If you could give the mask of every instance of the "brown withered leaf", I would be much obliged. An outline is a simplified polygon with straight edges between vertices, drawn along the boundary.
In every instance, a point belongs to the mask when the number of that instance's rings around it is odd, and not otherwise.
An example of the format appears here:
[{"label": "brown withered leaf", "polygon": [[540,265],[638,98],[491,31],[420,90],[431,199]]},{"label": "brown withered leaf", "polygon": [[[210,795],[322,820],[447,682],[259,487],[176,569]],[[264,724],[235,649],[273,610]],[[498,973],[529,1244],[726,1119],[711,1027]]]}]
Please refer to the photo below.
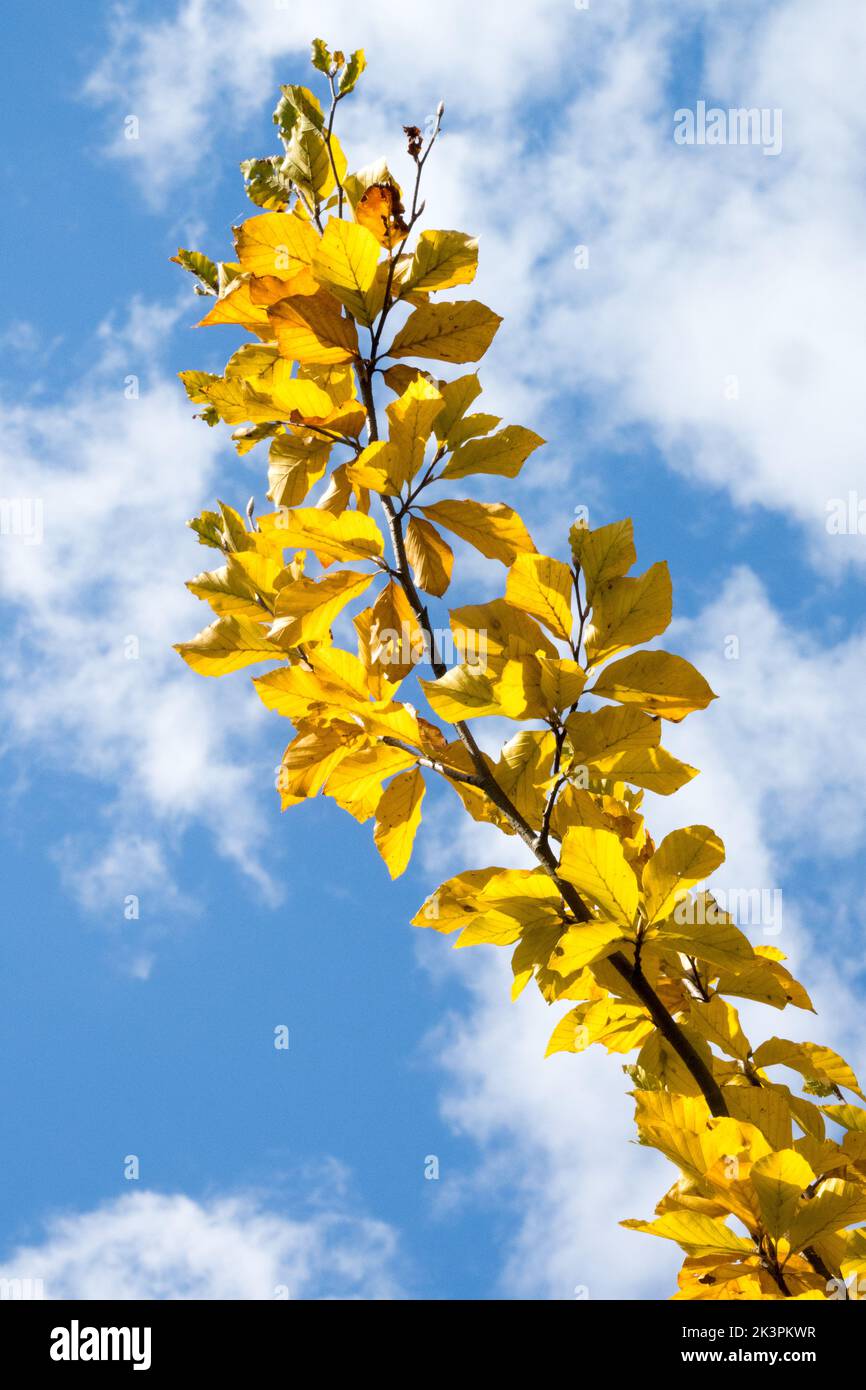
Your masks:
[{"label": "brown withered leaf", "polygon": [[390,249],[408,235],[409,228],[404,219],[405,212],[399,189],[393,181],[374,183],[366,190],[356,205],[355,212],[356,221],[372,232],[382,246]]},{"label": "brown withered leaf", "polygon": [[404,125],[403,129],[408,141],[408,152],[413,159],[417,159],[421,151],[423,140],[421,131],[416,125]]}]

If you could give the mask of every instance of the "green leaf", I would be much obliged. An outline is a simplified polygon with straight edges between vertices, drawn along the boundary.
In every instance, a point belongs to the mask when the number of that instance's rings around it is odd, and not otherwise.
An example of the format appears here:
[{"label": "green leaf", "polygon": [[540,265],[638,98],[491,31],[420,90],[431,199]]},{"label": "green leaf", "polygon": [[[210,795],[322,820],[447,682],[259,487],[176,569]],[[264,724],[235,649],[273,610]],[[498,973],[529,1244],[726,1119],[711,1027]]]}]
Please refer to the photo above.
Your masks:
[{"label": "green leaf", "polygon": [[345,70],[340,78],[339,91],[341,95],[346,95],[352,91],[366,67],[366,59],[364,49],[359,49],[351,54]]},{"label": "green leaf", "polygon": [[273,157],[246,160],[241,163],[240,168],[244,179],[247,196],[257,206],[269,211],[282,211],[286,206],[290,197],[290,185],[281,172],[282,160],[278,155]]},{"label": "green leaf", "polygon": [[327,75],[330,71],[332,64],[332,59],[329,48],[321,38],[316,38],[312,41],[311,56],[311,61],[314,67],[319,71]]},{"label": "green leaf", "polygon": [[178,248],[177,255],[171,258],[172,262],[180,265],[185,269],[196,276],[200,282],[214,293],[218,293],[218,269],[215,263],[202,253]]}]

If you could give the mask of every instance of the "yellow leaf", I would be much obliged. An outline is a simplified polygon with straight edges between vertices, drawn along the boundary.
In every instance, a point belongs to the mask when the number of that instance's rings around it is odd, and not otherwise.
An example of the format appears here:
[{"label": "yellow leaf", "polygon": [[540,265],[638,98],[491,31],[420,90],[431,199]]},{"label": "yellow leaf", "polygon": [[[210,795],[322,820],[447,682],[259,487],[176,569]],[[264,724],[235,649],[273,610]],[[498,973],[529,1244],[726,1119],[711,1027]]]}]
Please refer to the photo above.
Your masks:
[{"label": "yellow leaf", "polygon": [[177,644],[174,648],[193,670],[203,675],[217,676],[233,672],[252,664],[284,657],[284,652],[270,640],[261,626],[247,618],[223,615],[189,642]]},{"label": "yellow leaf", "polygon": [[496,780],[521,815],[530,823],[537,823],[543,814],[546,798],[546,787],[548,774],[555,747],[554,734],[545,730],[521,730],[503,746],[495,771]]},{"label": "yellow leaf", "polygon": [[231,425],[288,421],[298,415],[309,415],[315,417],[329,408],[327,396],[312,382],[295,380],[282,383],[278,396],[255,390],[250,382],[240,377],[226,379],[209,374],[195,372],[180,374],[190,400],[210,406],[224,422]]},{"label": "yellow leaf", "polygon": [[403,680],[424,653],[424,636],[401,585],[391,581],[382,589],[372,609],[369,637],[370,664],[380,668],[388,680],[395,683]]},{"label": "yellow leaf", "polygon": [[539,653],[537,659],[540,670],[540,684],[543,698],[549,710],[562,711],[576,703],[583,691],[587,677],[585,672],[572,660],[551,658]]},{"label": "yellow leaf", "polygon": [[264,307],[268,307],[291,296],[310,296],[316,294],[321,288],[309,268],[305,266],[293,274],[290,279],[284,280],[272,275],[250,278],[250,298],[253,304]]},{"label": "yellow leaf", "polygon": [[635,704],[653,714],[677,723],[693,710],[704,709],[716,696],[700,673],[684,658],[662,651],[653,651],[633,653],[605,667],[592,689],[593,694],[625,704]]},{"label": "yellow leaf", "polygon": [[324,789],[325,795],[334,799],[339,806],[362,824],[374,814],[382,796],[382,784],[385,779],[410,767],[416,762],[415,754],[379,743],[373,747],[363,748],[342,759],[328,777]]},{"label": "yellow leaf", "polygon": [[592,903],[596,904],[604,917],[622,926],[627,933],[631,933],[638,904],[638,886],[633,872],[626,859],[618,836],[614,832],[583,826],[573,826],[568,829],[563,840],[560,868],[560,875],[570,882]]},{"label": "yellow leaf", "polygon": [[423,463],[426,443],[444,404],[439,390],[421,377],[410,384],[400,398],[387,407],[390,445],[396,452],[397,464],[391,468],[400,485],[411,480]]},{"label": "yellow leaf", "polygon": [[612,922],[593,922],[570,927],[560,938],[548,963],[550,969],[561,975],[568,975],[612,953],[624,938],[622,927]]},{"label": "yellow leaf", "polygon": [[555,659],[557,654],[556,648],[534,619],[499,598],[486,604],[465,606],[451,611],[450,620],[456,646],[463,660],[482,665],[498,657],[512,657],[539,653]]},{"label": "yellow leaf", "polygon": [[299,506],[306,498],[310,490],[325,474],[332,446],[331,441],[313,433],[290,429],[276,437],[270,447],[268,473],[268,497],[280,508]]},{"label": "yellow leaf", "polygon": [[604,830],[610,828],[602,811],[588,791],[568,783],[562,788],[555,805],[551,823],[555,834],[562,840],[569,826],[585,826]]},{"label": "yellow leaf", "polygon": [[462,665],[453,668],[437,681],[419,680],[420,684],[429,703],[436,714],[452,724],[470,718],[501,713],[491,682],[487,675],[477,667]]},{"label": "yellow leaf", "polygon": [[400,281],[402,291],[413,290],[437,291],[472,282],[475,276],[478,258],[478,240],[461,232],[428,230],[421,233],[413,257]]},{"label": "yellow leaf", "polygon": [[823,1182],[815,1195],[801,1204],[800,1208],[789,1229],[788,1236],[792,1250],[798,1250],[858,1222],[866,1221],[866,1188],[833,1177]]},{"label": "yellow leaf", "polygon": [[473,546],[488,558],[498,560],[509,567],[520,553],[534,553],[535,547],[523,522],[516,512],[503,503],[484,503],[465,499],[461,500],[445,500],[420,508],[426,517],[442,526]]},{"label": "yellow leaf", "polygon": [[345,606],[366,591],[374,576],[350,571],[338,571],[316,581],[301,575],[279,589],[274,610],[275,616],[284,621],[275,625],[282,645],[295,647],[305,643],[324,640],[328,637],[332,623]]},{"label": "yellow leaf", "polygon": [[565,641],[570,641],[572,625],[571,605],[573,590],[572,576],[567,566],[554,559],[536,554],[522,554],[517,556],[508,573],[506,588],[506,601],[513,606],[539,619],[557,637]]},{"label": "yellow leaf", "polygon": [[277,339],[282,356],[290,360],[314,364],[336,364],[350,361],[357,357],[359,349],[355,322],[341,313],[339,302],[325,291],[309,296],[291,296],[272,305],[268,311],[270,325]]},{"label": "yellow leaf", "polygon": [[730,1056],[743,1061],[750,1056],[750,1044],[742,1030],[736,1009],[718,994],[713,996],[709,1002],[695,1001],[691,1006],[689,1017],[692,1023],[708,1041],[714,1043]]},{"label": "yellow leaf", "polygon": [[[449,449],[454,450],[468,441],[483,435],[489,435],[490,431],[502,422],[500,417],[484,413],[476,413],[465,416],[453,425],[447,436],[447,444]],[[437,428],[437,437],[439,432]]]},{"label": "yellow leaf", "polygon": [[550,710],[541,688],[541,671],[537,659],[529,654],[510,659],[491,668],[489,673],[495,696],[501,711],[506,717],[517,720],[545,718]]},{"label": "yellow leaf", "polygon": [[346,476],[354,487],[368,489],[384,496],[395,496],[400,493],[403,481],[400,475],[400,461],[397,449],[390,441],[377,440],[367,445],[352,463],[345,465]]},{"label": "yellow leaf", "polygon": [[274,334],[266,308],[255,303],[251,297],[251,285],[248,278],[244,277],[233,280],[216,300],[212,308],[196,326],[217,326],[227,324],[239,326],[263,339],[272,339]]},{"label": "yellow leaf", "polygon": [[774,1037],[759,1045],[755,1053],[754,1064],[761,1069],[774,1065],[784,1065],[809,1078],[814,1078],[827,1084],[852,1090],[863,1098],[856,1076],[851,1068],[839,1054],[827,1047],[808,1042],[797,1043]]},{"label": "yellow leaf", "polygon": [[384,541],[376,522],[370,517],[356,511],[347,511],[338,515],[316,508],[299,508],[278,514],[275,528],[285,545],[311,549],[316,555],[320,563],[326,568],[337,560],[356,559],[367,559],[384,554]]},{"label": "yellow leaf", "polygon": [[318,238],[310,223],[295,215],[278,212],[270,212],[247,219],[236,231],[236,243],[238,258],[243,271],[258,277],[272,276],[282,280],[290,280],[302,269],[311,265],[318,243]]},{"label": "yellow leaf", "polygon": [[197,597],[207,600],[216,613],[243,616],[258,622],[267,616],[268,606],[261,599],[273,597],[275,580],[283,568],[278,557],[261,555],[252,550],[228,554],[225,566],[215,571],[201,573],[186,585]]},{"label": "yellow leaf", "polygon": [[541,437],[524,427],[511,425],[488,438],[473,439],[456,448],[441,475],[442,480],[462,478],[470,474],[493,474],[512,478],[516,476],[531,453],[545,442]]},{"label": "yellow leaf", "polygon": [[[714,1120],[702,1095],[689,1096],[661,1091],[642,1090],[635,1093],[637,1105],[635,1119],[643,1141],[658,1149],[689,1176],[701,1180],[723,1155],[737,1155],[743,1148],[743,1126],[730,1118]],[[758,1132],[754,1131],[752,1142],[759,1141],[761,1155],[770,1148]]]},{"label": "yellow leaf", "polygon": [[388,785],[377,806],[374,836],[376,845],[387,866],[392,879],[399,877],[405,870],[410,859],[415,836],[421,817],[421,804],[425,790],[423,776],[419,768],[397,775]]},{"label": "yellow leaf", "polygon": [[784,980],[780,979],[776,972],[782,968],[767,960],[763,960],[756,951],[751,960],[737,960],[730,970],[720,974],[717,986],[719,992],[764,1003],[783,1010],[789,1002],[789,991]]},{"label": "yellow leaf", "polygon": [[573,558],[583,574],[588,601],[592,603],[595,592],[600,585],[611,579],[624,576],[636,559],[631,519],[626,519],[592,530],[578,524],[572,525],[569,535]]},{"label": "yellow leaf", "polygon": [[758,1196],[763,1227],[774,1240],[787,1233],[793,1219],[802,1193],[814,1181],[816,1176],[804,1158],[793,1149],[787,1148],[765,1156],[752,1165],[749,1178]]},{"label": "yellow leaf", "polygon": [[569,716],[565,726],[573,750],[575,763],[588,765],[604,775],[616,757],[624,753],[633,753],[656,747],[659,743],[660,733],[658,722],[634,709],[607,707],[598,710],[577,712]]},{"label": "yellow leaf", "polygon": [[660,795],[671,795],[697,775],[697,769],[680,761],[662,747],[645,749],[634,753],[623,753],[611,759],[605,775],[654,792]]},{"label": "yellow leaf", "polygon": [[425,304],[415,310],[397,334],[386,355],[393,357],[419,357],[459,363],[475,361],[481,358],[489,347],[502,319],[481,303],[470,300],[453,303]]},{"label": "yellow leaf", "polygon": [[669,572],[666,562],[659,562],[638,578],[616,578],[605,581],[600,587],[593,601],[592,620],[585,633],[586,653],[591,664],[596,664],[625,648],[637,645],[663,632],[672,620],[672,594]]},{"label": "yellow leaf", "polygon": [[643,885],[646,898],[648,922],[652,923],[670,915],[679,901],[685,897],[690,888],[707,877],[724,861],[725,851],[721,841],[709,827],[697,825],[675,831],[666,836],[644,868]]},{"label": "yellow leaf", "polygon": [[373,234],[363,226],[334,217],[327,222],[322,238],[313,255],[312,268],[316,279],[340,301],[358,322],[370,326],[381,308],[381,299],[373,292],[381,247]]},{"label": "yellow leaf", "polygon": [[[482,389],[477,373],[471,373],[447,382],[438,383],[445,405],[436,423],[436,437],[443,444],[459,421],[463,419],[470,405],[477,399]],[[398,366],[386,373],[386,380],[394,372],[402,372],[412,370],[421,370]]]},{"label": "yellow leaf", "polygon": [[866,1110],[850,1105],[827,1105],[822,1108],[824,1113],[832,1120],[851,1132],[866,1133]]},{"label": "yellow leaf", "polygon": [[792,1140],[792,1126],[791,1109],[784,1095],[772,1088],[762,1087],[729,1085],[724,1087],[723,1093],[731,1116],[744,1121],[759,1129],[774,1150],[790,1147]]},{"label": "yellow leaf", "polygon": [[[330,156],[318,121],[309,119],[307,115],[299,115],[293,126],[286,147],[286,156],[281,167],[283,176],[300,186],[311,201],[317,202],[328,194],[334,185]],[[337,162],[338,145],[332,134],[331,145]],[[340,152],[338,173],[345,169],[345,161]]]},{"label": "yellow leaf", "polygon": [[435,528],[429,522],[417,517],[410,517],[405,538],[406,553],[418,588],[439,598],[445,593],[450,583],[454,559],[453,552]]},{"label": "yellow leaf", "polygon": [[559,891],[545,870],[504,870],[490,877],[473,897],[475,913],[466,923],[456,946],[462,948],[477,944],[511,945],[521,934],[561,922],[562,905]]},{"label": "yellow leaf", "polygon": [[477,910],[475,904],[477,894],[490,879],[506,871],[497,866],[479,870],[471,870],[457,875],[443,883],[425,902],[412,920],[412,926],[430,927],[445,934],[452,932],[471,921]]},{"label": "yellow leaf", "polygon": [[570,767],[586,767],[598,776],[629,783],[667,797],[696,775],[696,770],[658,746],[660,734],[659,723],[638,709],[607,707],[569,715],[565,725],[575,755]]},{"label": "yellow leaf", "polygon": [[[686,954],[733,973],[738,985],[745,985],[757,962],[747,937],[730,922],[706,922],[700,925],[678,925],[672,917],[659,926],[652,929],[644,942],[647,951],[663,950]],[[734,988],[726,983],[723,993],[744,994],[744,988]],[[721,979],[718,987],[722,991]]]},{"label": "yellow leaf", "polygon": [[319,729],[298,735],[287,747],[280,765],[277,783],[283,810],[307,798],[317,796],[330,773],[351,751],[353,744],[347,741],[343,734],[329,729]]},{"label": "yellow leaf", "polygon": [[722,1221],[693,1212],[687,1213],[670,1212],[652,1221],[627,1220],[619,1223],[626,1228],[656,1235],[673,1240],[689,1253],[696,1255],[755,1255],[755,1246],[752,1241],[738,1236]]}]

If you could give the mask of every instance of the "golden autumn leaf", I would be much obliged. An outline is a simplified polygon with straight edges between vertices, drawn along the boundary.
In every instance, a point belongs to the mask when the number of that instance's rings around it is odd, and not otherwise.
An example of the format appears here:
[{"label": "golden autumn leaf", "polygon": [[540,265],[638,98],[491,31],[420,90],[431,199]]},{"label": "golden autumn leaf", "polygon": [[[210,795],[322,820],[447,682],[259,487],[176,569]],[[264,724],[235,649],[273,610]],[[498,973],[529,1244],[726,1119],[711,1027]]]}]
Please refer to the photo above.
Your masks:
[{"label": "golden autumn leaf", "polygon": [[479,360],[489,347],[502,319],[478,301],[467,300],[453,303],[427,304],[417,307],[399,331],[387,351],[389,357],[419,357],[457,363],[465,363]]},{"label": "golden autumn leaf", "polygon": [[437,523],[477,549],[488,558],[498,560],[510,567],[520,553],[533,553],[535,548],[527,529],[518,514],[505,504],[479,502],[469,499],[449,500],[419,507],[426,518]]},{"label": "golden autumn leaf", "polygon": [[677,722],[693,711],[706,708],[716,697],[706,681],[689,662],[680,657],[663,651],[654,650],[633,653],[605,666],[597,678],[592,690],[595,695],[626,704],[634,704],[652,714]]},{"label": "golden autumn leaf", "polygon": [[450,620],[455,642],[462,659],[484,666],[489,658],[508,658],[540,653],[554,660],[557,656],[556,648],[533,618],[500,599],[485,604],[465,606],[451,611]]},{"label": "golden autumn leaf", "polygon": [[569,537],[574,562],[579,567],[585,582],[587,597],[591,605],[596,591],[601,584],[614,578],[624,576],[636,561],[632,523],[630,519],[616,522],[594,529],[576,524],[571,527]]},{"label": "golden autumn leaf", "polygon": [[453,568],[454,558],[452,550],[431,523],[418,517],[410,517],[407,527],[405,540],[407,557],[412,568],[416,583],[421,590],[440,598],[446,591],[449,585]]},{"label": "golden autumn leaf", "polygon": [[515,477],[530,454],[546,441],[532,431],[519,426],[509,426],[489,438],[472,439],[456,448],[441,475],[442,479],[459,479],[471,474],[495,474],[508,477]]},{"label": "golden autumn leaf", "polygon": [[277,592],[274,610],[275,618],[281,621],[276,625],[281,645],[295,647],[302,644],[326,639],[332,624],[344,607],[366,591],[373,579],[373,575],[347,571],[337,571],[317,580],[302,575],[282,585]]},{"label": "golden autumn leaf", "polygon": [[251,282],[247,276],[233,280],[215,301],[212,308],[199,322],[198,326],[215,326],[228,325],[242,328],[263,339],[272,339],[274,335],[266,307],[255,303],[251,296]]},{"label": "golden autumn leaf", "polygon": [[291,280],[302,269],[311,267],[319,240],[310,223],[296,215],[279,212],[269,212],[248,219],[235,231],[238,260],[243,271],[257,277],[272,276],[284,281]]},{"label": "golden autumn leaf", "polygon": [[291,429],[276,437],[270,447],[268,474],[268,496],[277,507],[297,508],[306,498],[311,489],[325,474],[332,447],[331,441],[314,433]]},{"label": "golden autumn leaf", "polygon": [[671,620],[672,610],[672,596],[669,572],[666,562],[659,562],[638,578],[612,578],[601,584],[593,600],[592,619],[585,633],[585,644],[588,660],[595,665],[627,647],[635,646],[665,631]]},{"label": "golden autumn leaf", "polygon": [[335,515],[319,508],[299,508],[278,514],[274,523],[274,531],[286,547],[294,546],[312,549],[321,564],[326,567],[339,560],[368,559],[384,554],[384,540],[377,524],[372,518],[356,511]]},{"label": "golden autumn leaf", "polygon": [[219,618],[190,641],[176,645],[174,649],[194,671],[202,675],[217,676],[231,673],[249,665],[267,660],[282,659],[284,654],[278,645],[271,641],[262,627],[250,619],[228,614]]},{"label": "golden autumn leaf", "polygon": [[572,883],[589,902],[597,906],[603,917],[621,928],[623,934],[631,934],[638,904],[638,883],[626,859],[618,836],[614,832],[583,826],[574,826],[567,829],[563,841],[559,871],[562,877]]},{"label": "golden autumn leaf", "polygon": [[319,284],[336,298],[360,324],[371,325],[382,307],[381,299],[375,292],[376,274],[381,248],[374,235],[363,226],[332,217],[326,224],[323,236],[315,248],[312,260],[312,271]]},{"label": "golden autumn leaf", "polygon": [[674,831],[665,837],[643,870],[643,885],[646,898],[648,922],[652,923],[669,916],[691,887],[705,879],[724,861],[725,853],[721,840],[706,826],[697,825]]},{"label": "golden autumn leaf", "polygon": [[752,1241],[736,1235],[723,1221],[696,1213],[677,1213],[671,1212],[651,1222],[629,1220],[620,1222],[625,1228],[656,1235],[675,1241],[688,1252],[694,1254],[745,1256],[755,1254],[755,1247]]},{"label": "golden autumn leaf", "polygon": [[815,1179],[815,1175],[806,1160],[797,1152],[789,1148],[775,1152],[760,1159],[751,1167],[749,1179],[758,1196],[763,1227],[776,1240],[787,1232],[795,1215],[801,1196]]},{"label": "golden autumn leaf", "polygon": [[421,680],[420,684],[429,703],[436,714],[451,723],[470,718],[501,713],[490,678],[480,668],[462,665],[453,668],[444,676],[434,681]]},{"label": "golden autumn leaf", "polygon": [[419,768],[401,773],[390,782],[378,802],[374,835],[376,845],[387,866],[392,879],[399,877],[408,865],[417,829],[421,819],[421,805],[425,791],[424,780]]},{"label": "golden autumn leaf", "polygon": [[357,357],[359,349],[357,331],[354,321],[342,315],[340,302],[325,290],[311,296],[291,296],[272,305],[267,312],[272,334],[276,336],[281,354],[287,359],[307,364],[336,364],[350,361]]},{"label": "golden autumn leaf", "polygon": [[506,588],[506,599],[509,604],[537,618],[557,637],[564,641],[571,641],[573,581],[568,567],[555,559],[537,554],[519,554],[509,570]]},{"label": "golden autumn leaf", "polygon": [[400,280],[401,289],[437,291],[472,282],[475,276],[478,259],[478,239],[457,231],[423,231],[420,235],[412,259]]}]

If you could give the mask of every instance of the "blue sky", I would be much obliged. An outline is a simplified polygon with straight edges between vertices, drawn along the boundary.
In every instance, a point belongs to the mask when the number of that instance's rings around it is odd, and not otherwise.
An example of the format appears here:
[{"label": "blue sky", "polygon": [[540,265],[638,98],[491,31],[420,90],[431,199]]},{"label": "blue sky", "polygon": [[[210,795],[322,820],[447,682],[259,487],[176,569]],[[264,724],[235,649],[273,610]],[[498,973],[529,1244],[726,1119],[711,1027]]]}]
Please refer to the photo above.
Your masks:
[{"label": "blue sky", "polygon": [[[433,800],[412,869],[391,885],[365,828],[319,802],[280,817],[271,783],[285,737],[241,676],[215,686],[188,673],[169,649],[207,621],[181,584],[205,563],[183,521],[219,496],[243,508],[265,466],[194,420],[174,374],[184,368],[219,369],[236,344],[229,331],[192,331],[200,306],[169,259],[179,244],[227,255],[229,226],[249,214],[236,164],[274,148],[270,115],[279,81],[306,80],[307,41],[316,33],[345,48],[365,43],[371,67],[354,109],[356,163],[404,155],[400,125],[447,101],[446,133],[431,168],[427,224],[482,232],[478,295],[507,317],[483,371],[490,403],[551,441],[517,485],[516,502],[539,543],[561,551],[574,506],[587,502],[594,522],[634,515],[640,561],[671,560],[677,648],[699,661],[722,700],[676,732],[673,750],[705,771],[673,804],[652,808],[659,829],[707,819],[727,840],[729,884],[784,890],[783,946],[823,1007],[820,1018],[762,1018],[763,1030],[832,1043],[861,1063],[863,816],[864,535],[829,536],[827,503],[866,488],[862,451],[863,117],[843,76],[866,45],[859,6],[840,0],[831,17],[798,0],[762,5],[539,4],[532,19],[515,3],[469,20],[457,0],[439,5],[435,35],[422,32],[429,7],[235,1],[15,6],[5,101],[8,264],[3,337],[3,495],[44,501],[44,543],[0,535],[8,629],[3,681],[4,953],[0,981],[6,1164],[0,1198],[0,1266],[44,1279],[49,1292],[268,1297],[283,1284],[295,1295],[572,1298],[665,1296],[677,1257],[617,1228],[619,1218],[648,1214],[667,1179],[661,1164],[630,1146],[630,1109],[616,1058],[542,1058],[553,1016],[534,1000],[508,1004],[507,960],[425,940],[407,923],[431,886],[459,868],[498,861],[495,845],[458,827],[454,802]],[[783,109],[783,149],[675,147],[673,111],[699,101]],[[462,594],[501,592],[502,571],[472,569]],[[123,141],[126,115],[140,116],[141,140]],[[574,269],[575,244],[590,246],[590,269]],[[288,1052],[272,1047],[277,1024],[290,1028]],[[123,1178],[127,1154],[140,1157],[140,1179]],[[140,897],[139,920],[123,918],[127,894]],[[423,1179],[429,1154],[441,1162],[438,1182]],[[141,641],[138,661],[123,658],[128,635]],[[728,635],[741,639],[737,662],[723,655]]]}]

